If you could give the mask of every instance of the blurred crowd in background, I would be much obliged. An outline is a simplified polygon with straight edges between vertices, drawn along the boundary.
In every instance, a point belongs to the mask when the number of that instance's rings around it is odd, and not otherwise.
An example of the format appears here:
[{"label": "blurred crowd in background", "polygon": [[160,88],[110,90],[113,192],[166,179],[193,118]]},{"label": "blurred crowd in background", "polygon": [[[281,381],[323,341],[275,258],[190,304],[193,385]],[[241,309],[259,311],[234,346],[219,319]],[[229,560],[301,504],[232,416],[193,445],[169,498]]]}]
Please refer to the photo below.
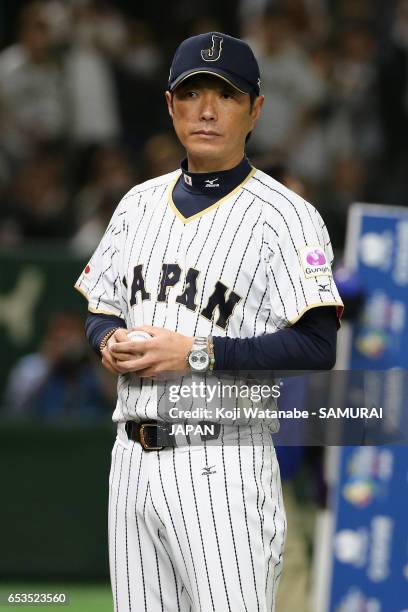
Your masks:
[{"label": "blurred crowd in background", "polygon": [[[207,31],[222,31],[246,39],[254,50],[260,65],[265,102],[259,123],[248,144],[248,157],[256,165],[305,197],[319,209],[328,227],[336,252],[342,254],[349,205],[356,201],[406,205],[408,189],[408,0],[225,0],[221,3],[211,0],[140,3],[127,0],[20,0],[0,4],[0,249],[10,252],[28,244],[60,244],[66,252],[86,260],[96,247],[120,198],[135,184],[178,168],[184,153],[173,132],[164,99],[169,67],[176,47],[185,37]],[[37,352],[23,357],[11,373],[5,402],[17,413],[24,413],[29,398],[32,411],[40,408],[44,416],[53,404],[68,413],[81,404],[86,414],[109,411],[114,397],[95,373],[87,356],[88,378],[83,381],[85,340],[75,312],[59,312],[51,319]],[[60,355],[54,355],[52,338],[62,332]],[[68,357],[75,356],[75,369],[66,366]]]},{"label": "blurred crowd in background", "polygon": [[[318,208],[328,227],[334,248],[340,256],[344,245],[348,208],[354,201],[408,205],[408,0],[187,0],[141,2],[126,0],[54,0],[28,1],[0,2],[0,251],[16,251],[28,244],[55,244],[85,261],[97,245],[120,198],[136,183],[177,169],[185,153],[175,137],[164,99],[170,62],[177,46],[185,37],[207,31],[221,31],[248,40],[259,60],[265,101],[262,115],[246,150],[252,163],[298,192]],[[114,379],[108,376],[89,349],[83,331],[83,314],[68,310],[53,313],[43,330],[40,345],[21,352],[17,363],[6,362],[8,381],[0,395],[0,401],[13,416],[64,422],[70,416],[82,421],[109,420],[115,398]],[[289,539],[294,580],[287,580],[289,594],[296,590],[305,601],[307,570],[305,544],[300,536],[296,545]],[[314,490],[308,496],[322,504],[325,496],[320,453],[309,455],[312,476],[303,480]],[[290,450],[292,464],[286,466],[283,454],[280,458],[283,479],[291,478],[306,457]],[[4,330],[8,330],[5,315],[13,303],[10,296],[0,304]],[[296,540],[296,521],[291,517],[290,539]],[[306,525],[308,516],[303,502],[301,524]],[[285,491],[285,504],[290,511],[290,495]],[[77,278],[66,278],[67,287]],[[304,609],[287,605],[281,609]]]},{"label": "blurred crowd in background", "polygon": [[94,250],[120,197],[134,184],[177,168],[184,154],[172,131],[163,96],[172,55],[183,37],[214,29],[245,38],[251,44],[259,60],[265,101],[263,114],[249,144],[248,155],[255,165],[275,175],[316,205],[326,221],[336,250],[343,247],[347,208],[355,200],[405,205],[407,188],[408,64],[408,0],[287,0],[283,1],[245,0],[218,3],[207,0],[144,3],[96,0],[50,0],[46,1],[3,3],[0,9],[0,247],[12,247],[26,241],[64,241],[67,247],[86,257]]}]

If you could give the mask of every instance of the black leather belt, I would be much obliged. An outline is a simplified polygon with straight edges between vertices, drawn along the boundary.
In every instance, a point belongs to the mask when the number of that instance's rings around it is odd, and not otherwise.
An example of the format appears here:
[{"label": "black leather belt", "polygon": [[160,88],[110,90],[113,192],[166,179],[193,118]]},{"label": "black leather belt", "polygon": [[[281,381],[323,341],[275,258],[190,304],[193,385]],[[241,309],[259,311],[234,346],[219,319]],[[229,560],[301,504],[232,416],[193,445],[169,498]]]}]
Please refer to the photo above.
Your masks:
[{"label": "black leather belt", "polygon": [[[127,421],[125,425],[125,430],[129,439],[136,442],[140,443],[144,450],[148,451],[161,450],[167,447],[174,447],[178,445],[176,436],[171,433],[174,423],[170,423],[154,421],[137,422],[135,421]],[[221,428],[220,424],[216,423],[211,423],[215,434],[200,434],[201,441],[214,440],[218,438]],[[202,426],[210,423],[202,421],[196,424]],[[186,433],[187,444],[190,444],[189,435]]]}]

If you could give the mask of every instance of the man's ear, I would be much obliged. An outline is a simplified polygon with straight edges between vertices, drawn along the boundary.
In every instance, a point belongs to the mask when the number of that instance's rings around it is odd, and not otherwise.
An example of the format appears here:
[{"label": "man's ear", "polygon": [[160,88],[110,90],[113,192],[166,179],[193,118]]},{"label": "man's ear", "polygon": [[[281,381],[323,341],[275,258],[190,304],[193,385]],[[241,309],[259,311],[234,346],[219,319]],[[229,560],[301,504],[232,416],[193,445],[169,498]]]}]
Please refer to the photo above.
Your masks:
[{"label": "man's ear", "polygon": [[165,93],[165,97],[169,114],[172,119],[173,117],[173,96],[171,92],[167,91]]},{"label": "man's ear", "polygon": [[255,99],[251,112],[251,131],[253,130],[258,119],[261,111],[262,106],[264,102],[264,96],[259,96]]},{"label": "man's ear", "polygon": [[260,96],[258,96],[254,102],[252,110],[252,114],[253,118],[256,122],[259,116],[265,99],[263,95]]}]

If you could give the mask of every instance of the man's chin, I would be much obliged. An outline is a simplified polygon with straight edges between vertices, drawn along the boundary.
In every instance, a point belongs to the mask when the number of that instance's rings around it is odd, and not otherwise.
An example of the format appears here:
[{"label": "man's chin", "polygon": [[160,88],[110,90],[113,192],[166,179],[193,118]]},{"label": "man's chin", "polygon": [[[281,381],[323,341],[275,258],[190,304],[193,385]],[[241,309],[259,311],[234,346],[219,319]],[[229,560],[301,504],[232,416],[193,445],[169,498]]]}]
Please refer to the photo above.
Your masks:
[{"label": "man's chin", "polygon": [[208,141],[198,144],[194,143],[194,145],[186,147],[187,152],[190,156],[207,158],[210,157],[222,158],[223,154],[223,148],[219,143],[212,141]]}]

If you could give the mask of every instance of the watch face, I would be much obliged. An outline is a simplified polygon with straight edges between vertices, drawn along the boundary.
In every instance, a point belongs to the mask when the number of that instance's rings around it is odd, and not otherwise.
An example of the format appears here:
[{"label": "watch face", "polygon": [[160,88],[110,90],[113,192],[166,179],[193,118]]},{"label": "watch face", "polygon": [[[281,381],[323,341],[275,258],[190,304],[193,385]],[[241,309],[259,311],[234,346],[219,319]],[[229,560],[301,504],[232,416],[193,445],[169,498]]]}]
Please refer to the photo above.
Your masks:
[{"label": "watch face", "polygon": [[199,350],[190,352],[192,353],[189,356],[189,363],[191,368],[195,371],[204,371],[208,369],[209,363],[209,355],[205,351]]}]

